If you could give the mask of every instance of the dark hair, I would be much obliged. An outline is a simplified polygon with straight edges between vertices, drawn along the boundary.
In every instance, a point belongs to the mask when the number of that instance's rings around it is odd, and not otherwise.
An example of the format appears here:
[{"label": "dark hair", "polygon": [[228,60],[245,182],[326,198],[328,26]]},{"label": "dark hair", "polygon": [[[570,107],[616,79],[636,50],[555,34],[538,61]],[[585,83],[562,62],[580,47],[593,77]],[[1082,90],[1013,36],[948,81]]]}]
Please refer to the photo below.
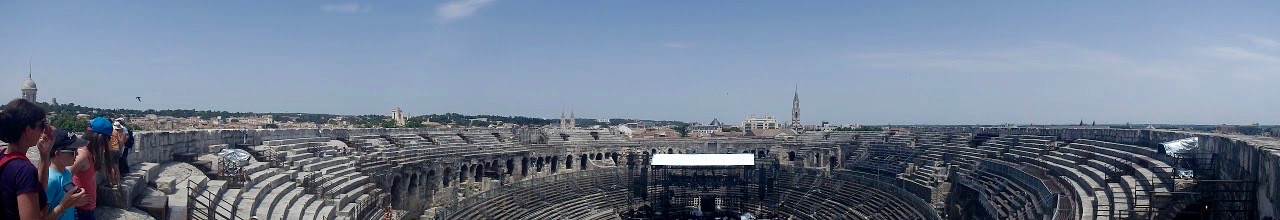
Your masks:
[{"label": "dark hair", "polygon": [[34,128],[42,125],[46,118],[48,112],[42,107],[31,101],[19,98],[6,103],[0,113],[0,141],[12,144],[17,144],[21,139],[26,128]]},{"label": "dark hair", "polygon": [[81,137],[89,142],[85,147],[87,148],[94,163],[94,169],[102,170],[107,166],[105,158],[107,157],[106,152],[111,141],[110,136],[90,131],[86,131]]}]

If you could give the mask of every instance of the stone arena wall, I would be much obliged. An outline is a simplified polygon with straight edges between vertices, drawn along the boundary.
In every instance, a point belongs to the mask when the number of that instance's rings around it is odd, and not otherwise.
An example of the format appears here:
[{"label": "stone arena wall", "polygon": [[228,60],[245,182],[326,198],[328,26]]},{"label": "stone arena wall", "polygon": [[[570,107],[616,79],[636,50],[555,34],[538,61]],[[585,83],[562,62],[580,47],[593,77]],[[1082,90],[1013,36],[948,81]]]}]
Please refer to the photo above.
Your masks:
[{"label": "stone arena wall", "polygon": [[982,128],[980,129],[955,129],[950,131],[996,134],[1015,134],[1056,136],[1064,140],[1087,139],[1129,144],[1145,147],[1156,148],[1163,142],[1193,137],[1199,137],[1200,145],[1196,153],[1213,153],[1218,155],[1216,159],[1234,165],[1218,167],[1222,172],[1223,178],[1239,180],[1252,178],[1257,180],[1257,205],[1259,218],[1280,217],[1280,183],[1275,180],[1280,177],[1280,139],[1269,137],[1221,134],[1167,130],[1105,129],[1054,129],[1032,128]]},{"label": "stone arena wall", "polygon": [[[971,129],[947,129],[942,131],[996,134],[1020,134],[1056,136],[1063,140],[1087,139],[1130,144],[1146,147],[1157,147],[1159,143],[1189,137],[1200,137],[1201,153],[1217,153],[1218,159],[1236,165],[1222,168],[1224,177],[1235,179],[1257,179],[1257,199],[1260,218],[1280,216],[1280,183],[1275,181],[1280,175],[1280,139],[1265,137],[1157,130],[1107,129],[1052,129],[1030,128],[975,128]],[[143,131],[135,133],[135,145],[130,155],[130,163],[135,165],[143,162],[158,163],[170,161],[175,153],[208,153],[229,145],[240,144],[259,145],[265,140],[317,137],[345,138],[353,136],[392,134],[418,134],[434,132],[463,131],[455,129],[279,129],[229,130]],[[715,144],[701,146],[707,153],[730,150],[739,151],[768,145],[741,144],[741,146]],[[664,142],[639,142],[645,146],[635,146],[642,148],[656,148],[668,144]],[[510,134],[513,130],[495,130]]]}]

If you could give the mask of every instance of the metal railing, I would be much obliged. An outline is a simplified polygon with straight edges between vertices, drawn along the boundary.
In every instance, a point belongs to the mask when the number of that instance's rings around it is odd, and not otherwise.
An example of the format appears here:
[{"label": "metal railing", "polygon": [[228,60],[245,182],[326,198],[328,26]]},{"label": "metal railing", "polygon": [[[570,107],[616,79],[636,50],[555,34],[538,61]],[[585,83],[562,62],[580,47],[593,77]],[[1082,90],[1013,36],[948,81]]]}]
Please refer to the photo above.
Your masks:
[{"label": "metal railing", "polygon": [[[222,202],[221,199],[215,201],[212,196],[202,192],[198,193],[193,185],[195,180],[187,180],[186,186],[188,194],[187,206],[189,210],[187,218],[190,219],[229,219],[233,220],[237,217],[234,215],[236,207],[231,204]],[[228,216],[223,213],[233,213]],[[223,206],[225,204],[228,206]]]}]

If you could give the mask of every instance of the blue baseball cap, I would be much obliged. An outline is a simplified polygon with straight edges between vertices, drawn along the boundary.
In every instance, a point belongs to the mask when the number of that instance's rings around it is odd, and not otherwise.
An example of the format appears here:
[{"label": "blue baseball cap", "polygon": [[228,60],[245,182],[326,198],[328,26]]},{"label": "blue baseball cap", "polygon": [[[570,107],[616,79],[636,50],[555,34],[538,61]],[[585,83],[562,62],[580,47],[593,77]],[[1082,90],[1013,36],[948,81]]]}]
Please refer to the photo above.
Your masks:
[{"label": "blue baseball cap", "polygon": [[111,136],[113,129],[113,124],[110,120],[103,117],[98,117],[91,120],[90,125],[90,131],[101,134]]}]

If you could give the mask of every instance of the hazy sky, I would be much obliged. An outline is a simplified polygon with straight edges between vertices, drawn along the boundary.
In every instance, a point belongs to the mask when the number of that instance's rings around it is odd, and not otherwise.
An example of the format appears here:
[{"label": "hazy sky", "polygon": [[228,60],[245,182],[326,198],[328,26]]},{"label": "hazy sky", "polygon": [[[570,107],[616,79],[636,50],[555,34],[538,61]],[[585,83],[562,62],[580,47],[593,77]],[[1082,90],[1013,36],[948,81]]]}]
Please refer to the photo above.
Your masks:
[{"label": "hazy sky", "polygon": [[1116,1],[1031,3],[1024,1],[999,1],[923,3],[844,1],[526,1],[497,0],[316,2],[312,1],[54,1],[0,0],[0,82],[7,82],[16,98],[32,57],[41,101],[51,99],[98,107],[148,109],[208,109],[233,111],[386,114],[396,106],[414,115],[446,112],[557,117],[562,109],[573,107],[580,117],[641,118],[707,122],[715,117],[734,124],[750,114],[773,115],[788,121],[793,85],[800,85],[804,123],[877,124],[1072,123],[1081,120],[1114,123],[1280,124],[1280,1],[1235,2]]}]

